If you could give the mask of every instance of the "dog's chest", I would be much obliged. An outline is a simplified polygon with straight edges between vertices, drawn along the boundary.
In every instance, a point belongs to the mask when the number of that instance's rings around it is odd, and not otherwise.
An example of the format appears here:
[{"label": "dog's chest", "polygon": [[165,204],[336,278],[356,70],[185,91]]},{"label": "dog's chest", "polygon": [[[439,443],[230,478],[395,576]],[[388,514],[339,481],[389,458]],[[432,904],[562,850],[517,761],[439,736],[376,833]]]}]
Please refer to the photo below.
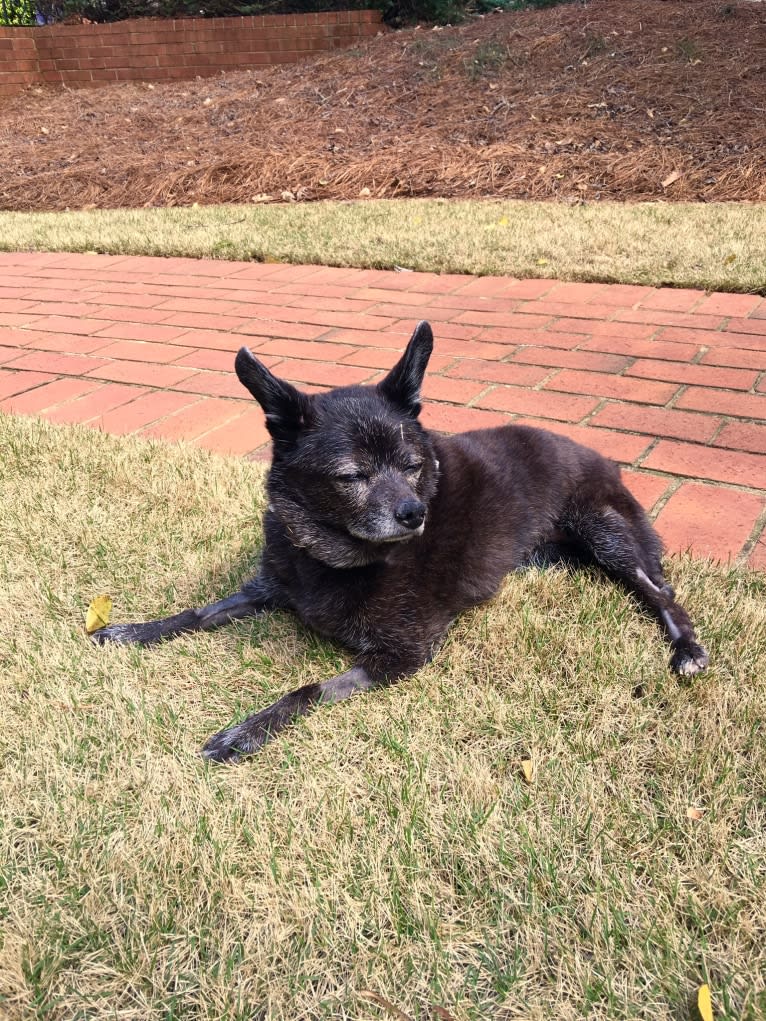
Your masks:
[{"label": "dog's chest", "polygon": [[417,636],[417,645],[428,638],[432,630],[436,636],[442,632],[448,621],[430,621],[424,605],[417,597],[407,579],[407,571],[384,563],[349,569],[334,569],[293,551],[288,562],[282,561],[280,574],[286,600],[306,626],[358,652],[367,652],[409,643]]}]

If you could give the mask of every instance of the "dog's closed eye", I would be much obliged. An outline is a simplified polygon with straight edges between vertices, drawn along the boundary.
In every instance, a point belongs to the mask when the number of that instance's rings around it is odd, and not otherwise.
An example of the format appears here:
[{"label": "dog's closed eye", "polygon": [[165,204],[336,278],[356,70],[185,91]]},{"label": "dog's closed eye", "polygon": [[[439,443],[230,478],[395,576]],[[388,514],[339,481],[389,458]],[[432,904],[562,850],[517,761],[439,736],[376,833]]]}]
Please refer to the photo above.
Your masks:
[{"label": "dog's closed eye", "polygon": [[349,473],[340,474],[335,476],[336,481],[342,484],[357,484],[369,482],[369,477],[366,473],[359,472]]}]

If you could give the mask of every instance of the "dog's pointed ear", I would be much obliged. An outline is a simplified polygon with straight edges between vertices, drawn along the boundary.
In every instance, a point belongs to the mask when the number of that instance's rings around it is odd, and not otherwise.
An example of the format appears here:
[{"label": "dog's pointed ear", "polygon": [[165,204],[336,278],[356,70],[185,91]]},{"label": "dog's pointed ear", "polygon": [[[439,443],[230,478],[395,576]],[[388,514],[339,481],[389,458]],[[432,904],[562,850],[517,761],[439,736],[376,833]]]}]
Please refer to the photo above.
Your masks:
[{"label": "dog's pointed ear", "polygon": [[307,424],[310,398],[285,381],[273,375],[266,366],[253,356],[248,347],[243,347],[238,351],[235,361],[235,370],[240,381],[256,399],[265,412],[267,428],[275,441],[294,441],[298,433]]},{"label": "dog's pointed ear", "polygon": [[389,400],[404,410],[414,418],[420,413],[420,392],[427,365],[433,349],[433,333],[429,322],[422,321],[417,325],[404,353],[399,361],[378,385],[378,390]]}]

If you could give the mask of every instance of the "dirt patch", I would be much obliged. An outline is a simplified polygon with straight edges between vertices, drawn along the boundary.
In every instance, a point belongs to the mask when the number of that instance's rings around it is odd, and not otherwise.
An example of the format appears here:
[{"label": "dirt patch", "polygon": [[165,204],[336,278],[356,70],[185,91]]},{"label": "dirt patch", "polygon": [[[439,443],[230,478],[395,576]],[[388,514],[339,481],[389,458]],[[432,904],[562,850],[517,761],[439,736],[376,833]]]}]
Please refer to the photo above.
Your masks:
[{"label": "dirt patch", "polygon": [[120,84],[93,91],[30,90],[6,103],[0,133],[0,209],[45,210],[181,205],[272,200],[414,196],[701,201],[766,200],[766,5],[739,0],[598,0],[540,11],[490,15],[455,28],[406,30],[379,36],[360,48],[307,62],[168,85]]}]

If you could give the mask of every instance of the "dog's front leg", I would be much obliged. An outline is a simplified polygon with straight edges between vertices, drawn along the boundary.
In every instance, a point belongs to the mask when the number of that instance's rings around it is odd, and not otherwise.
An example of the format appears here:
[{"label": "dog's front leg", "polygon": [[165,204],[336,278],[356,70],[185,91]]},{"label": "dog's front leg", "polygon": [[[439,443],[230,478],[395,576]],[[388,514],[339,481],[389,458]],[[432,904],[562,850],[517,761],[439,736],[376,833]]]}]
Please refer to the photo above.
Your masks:
[{"label": "dog's front leg", "polygon": [[199,608],[188,609],[167,618],[145,622],[110,625],[93,633],[92,638],[97,644],[135,644],[148,645],[186,633],[212,629],[234,621],[256,615],[279,604],[276,586],[265,575],[259,575],[243,586],[240,591],[223,599]]},{"label": "dog's front leg", "polygon": [[377,685],[363,666],[354,666],[349,670],[324,682],[306,685],[286,695],[265,709],[247,718],[243,721],[214,735],[206,742],[201,751],[202,757],[219,762],[237,762],[240,757],[253,753],[298,717],[305,715],[317,704],[340,702],[357,692],[369,690]]}]

